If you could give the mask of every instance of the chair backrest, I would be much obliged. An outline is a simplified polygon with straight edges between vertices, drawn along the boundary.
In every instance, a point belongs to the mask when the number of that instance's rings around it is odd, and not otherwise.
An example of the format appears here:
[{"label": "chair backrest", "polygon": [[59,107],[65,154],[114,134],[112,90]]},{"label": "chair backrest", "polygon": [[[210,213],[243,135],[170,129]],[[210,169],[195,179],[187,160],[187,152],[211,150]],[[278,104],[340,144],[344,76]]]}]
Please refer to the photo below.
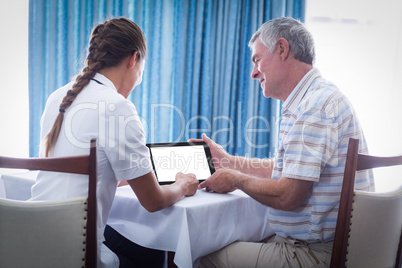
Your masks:
[{"label": "chair backrest", "polygon": [[0,156],[0,168],[8,168],[38,170],[71,173],[89,175],[88,190],[88,196],[56,201],[23,201],[0,199],[0,267],[23,267],[25,262],[26,267],[76,267],[77,262],[86,267],[96,267],[97,263],[96,191],[96,140],[91,140],[90,155],[53,158],[13,158]]},{"label": "chair backrest", "polygon": [[346,267],[401,267],[402,241],[402,186],[394,191],[387,193],[379,193],[355,191],[354,186],[356,171],[389,166],[402,165],[402,156],[388,157],[379,157],[361,154],[358,154],[359,140],[350,138],[349,142],[340,202],[331,262],[331,268]]}]

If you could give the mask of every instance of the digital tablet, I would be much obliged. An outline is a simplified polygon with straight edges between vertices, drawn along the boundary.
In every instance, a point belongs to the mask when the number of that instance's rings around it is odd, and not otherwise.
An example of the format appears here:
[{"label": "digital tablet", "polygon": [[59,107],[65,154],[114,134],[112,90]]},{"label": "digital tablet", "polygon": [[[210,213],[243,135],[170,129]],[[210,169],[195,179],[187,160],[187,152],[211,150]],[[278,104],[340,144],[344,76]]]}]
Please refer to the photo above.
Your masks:
[{"label": "digital tablet", "polygon": [[204,142],[180,142],[176,143],[151,143],[146,145],[149,148],[154,171],[157,178],[160,184],[169,184],[175,182],[175,177],[178,172],[195,174],[198,180],[201,181],[205,180],[213,174],[215,170],[208,145]]}]

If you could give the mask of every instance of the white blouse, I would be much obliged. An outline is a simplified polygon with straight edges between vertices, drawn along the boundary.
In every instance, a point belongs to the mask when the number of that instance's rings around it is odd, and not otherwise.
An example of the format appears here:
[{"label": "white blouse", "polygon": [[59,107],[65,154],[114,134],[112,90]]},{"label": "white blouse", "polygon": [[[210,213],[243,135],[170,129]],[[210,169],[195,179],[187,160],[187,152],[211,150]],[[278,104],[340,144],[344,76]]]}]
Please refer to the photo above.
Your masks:
[{"label": "white blouse", "polygon": [[[134,105],[119,94],[111,81],[101,74],[97,74],[75,99],[70,107],[65,111],[63,124],[56,144],[51,154],[52,157],[58,157],[89,154],[90,139],[97,139],[97,210],[98,256],[101,256],[100,250],[104,251],[103,240],[103,233],[119,181],[133,179],[146,174],[152,170],[149,151],[146,145],[145,133]],[[54,200],[87,195],[88,180],[83,175],[49,172],[40,172],[32,189],[32,200]],[[72,86],[72,82],[50,94],[41,121],[41,137],[40,156],[44,157],[44,138],[51,128],[59,111],[59,106],[68,91]],[[104,266],[100,262],[98,266]]]}]

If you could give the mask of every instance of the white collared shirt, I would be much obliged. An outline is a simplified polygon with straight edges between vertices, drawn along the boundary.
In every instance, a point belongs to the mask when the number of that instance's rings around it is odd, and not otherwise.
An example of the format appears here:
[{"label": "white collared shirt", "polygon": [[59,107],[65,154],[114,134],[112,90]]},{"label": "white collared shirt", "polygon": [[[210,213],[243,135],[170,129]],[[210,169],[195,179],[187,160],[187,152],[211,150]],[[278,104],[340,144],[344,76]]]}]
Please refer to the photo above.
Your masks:
[{"label": "white collared shirt", "polygon": [[[149,151],[145,145],[145,133],[134,105],[119,94],[111,81],[101,74],[97,74],[75,99],[70,107],[65,111],[63,124],[56,144],[51,156],[58,157],[89,154],[90,139],[97,139],[97,195],[98,217],[97,221],[98,235],[98,249],[99,251],[103,241],[103,233],[115,194],[116,188],[119,181],[133,179],[146,174],[153,170],[150,160]],[[32,200],[54,200],[87,195],[87,188],[88,180],[82,175],[48,172],[40,172],[32,190]],[[44,137],[50,130],[59,112],[59,106],[68,91],[72,86],[72,82],[55,91],[49,96],[41,121],[41,141],[40,156],[44,156]]]},{"label": "white collared shirt", "polygon": [[[282,177],[311,181],[315,182],[311,191],[301,206],[293,211],[286,211],[270,208],[269,221],[271,226],[277,234],[283,237],[290,237],[303,240],[324,241],[332,240],[334,235],[348,144],[350,138],[358,138],[360,142],[359,153],[367,153],[367,145],[360,125],[352,106],[343,94],[331,83],[323,79],[317,69],[313,68],[304,76],[283,104],[279,138],[279,145],[272,174],[272,179],[278,179]],[[374,191],[374,184],[372,172],[368,171],[357,172],[356,178],[355,189]]]}]

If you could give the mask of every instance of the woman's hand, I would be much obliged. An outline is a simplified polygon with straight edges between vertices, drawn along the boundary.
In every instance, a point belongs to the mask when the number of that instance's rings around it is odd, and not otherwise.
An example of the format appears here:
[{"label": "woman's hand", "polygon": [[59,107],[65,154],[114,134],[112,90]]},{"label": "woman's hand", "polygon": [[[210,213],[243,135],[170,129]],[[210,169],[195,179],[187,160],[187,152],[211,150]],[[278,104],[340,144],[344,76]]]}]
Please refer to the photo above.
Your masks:
[{"label": "woman's hand", "polygon": [[176,182],[171,184],[160,186],[153,172],[152,171],[144,175],[128,181],[129,184],[133,190],[142,206],[150,212],[154,212],[170,206],[177,202],[182,196],[191,196],[196,193],[199,183],[194,174],[188,174],[178,173],[176,176]]},{"label": "woman's hand", "polygon": [[180,172],[176,174],[175,180],[183,187],[185,191],[184,196],[193,196],[196,192],[198,188],[199,182],[196,178],[196,175],[191,173],[185,174],[181,172]]},{"label": "woman's hand", "polygon": [[125,181],[120,181],[118,185],[118,187],[124,186],[129,184],[128,183],[125,179]]}]

